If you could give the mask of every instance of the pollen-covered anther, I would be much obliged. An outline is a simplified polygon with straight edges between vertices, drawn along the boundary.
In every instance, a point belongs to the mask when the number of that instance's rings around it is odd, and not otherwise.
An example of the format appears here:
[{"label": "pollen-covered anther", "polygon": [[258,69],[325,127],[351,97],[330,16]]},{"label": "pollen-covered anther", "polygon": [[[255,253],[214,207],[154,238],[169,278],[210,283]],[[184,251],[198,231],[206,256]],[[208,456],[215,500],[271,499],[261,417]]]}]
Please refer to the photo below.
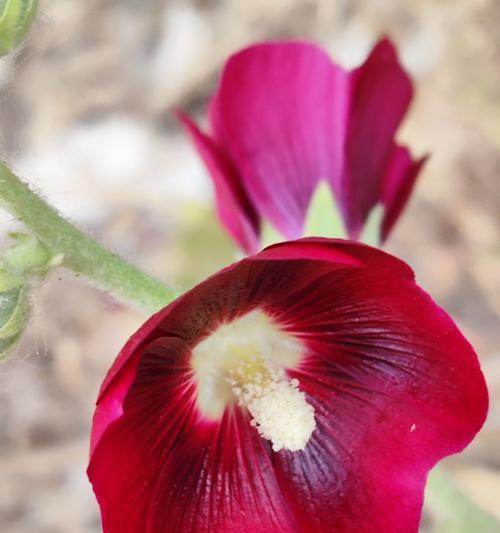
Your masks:
[{"label": "pollen-covered anther", "polygon": [[299,381],[295,379],[289,380],[283,368],[268,361],[259,361],[257,365],[258,371],[256,371],[256,360],[249,362],[242,362],[234,369],[229,372],[228,380],[239,405],[247,408],[252,416],[251,425],[256,428],[260,435],[264,438],[271,441],[273,450],[277,452],[283,449],[294,451],[304,450],[316,426],[313,407],[307,403],[305,394],[299,390]]}]

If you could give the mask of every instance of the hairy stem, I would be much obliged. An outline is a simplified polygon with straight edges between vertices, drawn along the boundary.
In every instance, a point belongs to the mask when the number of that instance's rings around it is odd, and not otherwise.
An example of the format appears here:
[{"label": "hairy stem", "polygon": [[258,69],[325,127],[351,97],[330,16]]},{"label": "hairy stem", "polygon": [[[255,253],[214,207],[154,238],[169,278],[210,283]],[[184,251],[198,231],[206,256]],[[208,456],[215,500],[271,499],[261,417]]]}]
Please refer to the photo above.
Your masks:
[{"label": "hairy stem", "polygon": [[0,205],[23,223],[50,251],[54,256],[61,255],[61,264],[71,270],[88,278],[117,298],[133,304],[146,311],[153,312],[162,308],[174,298],[173,290],[131,265],[121,258],[100,245],[94,240],[84,234],[67,221],[8,169],[5,164],[0,163]]}]

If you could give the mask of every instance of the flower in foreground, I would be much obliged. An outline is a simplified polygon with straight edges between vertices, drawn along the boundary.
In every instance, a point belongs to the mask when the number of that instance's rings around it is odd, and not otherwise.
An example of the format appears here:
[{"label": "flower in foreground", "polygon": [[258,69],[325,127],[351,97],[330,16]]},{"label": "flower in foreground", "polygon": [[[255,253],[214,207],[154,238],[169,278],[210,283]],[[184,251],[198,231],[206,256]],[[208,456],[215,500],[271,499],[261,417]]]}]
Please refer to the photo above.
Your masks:
[{"label": "flower in foreground", "polygon": [[426,476],[438,459],[463,449],[481,427],[487,410],[487,392],[475,353],[449,317],[415,283],[411,269],[401,261],[377,249],[348,241],[321,239],[307,239],[275,245],[220,271],[153,316],[128,342],[110,370],[102,386],[94,418],[89,475],[100,505],[105,533],[318,532],[417,532]]},{"label": "flower in foreground", "polygon": [[321,181],[332,188],[348,237],[358,239],[372,209],[380,204],[385,211],[379,229],[379,240],[385,240],[406,204],[425,159],[413,160],[407,148],[396,144],[394,137],[412,99],[412,82],[399,63],[395,49],[386,38],[377,44],[363,65],[349,72],[335,64],[320,47],[307,42],[279,42],[254,45],[232,56],[225,65],[217,92],[211,101],[208,114],[210,133],[205,135],[186,114],[178,113],[209,171],[214,183],[219,217],[234,240],[247,252],[255,252],[259,247],[262,219],[266,219],[288,240],[302,236],[310,200]]}]

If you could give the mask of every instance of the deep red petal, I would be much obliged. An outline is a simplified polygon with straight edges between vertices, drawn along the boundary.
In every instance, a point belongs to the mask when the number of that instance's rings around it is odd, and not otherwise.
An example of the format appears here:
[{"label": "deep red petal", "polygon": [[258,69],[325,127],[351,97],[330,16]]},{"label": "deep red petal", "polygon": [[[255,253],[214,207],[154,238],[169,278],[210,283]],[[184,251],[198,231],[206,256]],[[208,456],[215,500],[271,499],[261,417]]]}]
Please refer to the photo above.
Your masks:
[{"label": "deep red petal", "polygon": [[380,250],[374,255],[372,247],[362,243],[339,239],[332,239],[320,237],[307,237],[290,242],[277,243],[267,247],[260,253],[249,258],[254,261],[263,259],[284,260],[298,260],[311,259],[333,263],[337,269],[346,266],[354,267],[363,265],[372,269],[386,269],[404,278],[414,279],[413,271],[407,264],[395,257]]},{"label": "deep red petal", "polygon": [[205,163],[211,175],[215,191],[218,216],[227,230],[241,248],[248,253],[253,253],[257,251],[260,232],[260,220],[245,190],[236,170],[223,150],[213,139],[203,133],[187,115],[179,112],[177,116],[190,136],[201,157]]},{"label": "deep red petal", "polygon": [[394,145],[385,173],[382,190],[381,198],[381,202],[384,206],[385,211],[380,232],[381,242],[384,242],[401,214],[409,199],[418,176],[427,159],[427,156],[417,160],[413,160],[407,148],[402,146]]},{"label": "deep red petal", "polygon": [[103,529],[106,533],[171,532],[191,531],[208,533],[241,531],[286,532],[293,530],[272,466],[272,452],[266,444],[250,427],[249,417],[243,412],[227,413],[221,423],[209,422],[201,418],[195,407],[195,397],[188,357],[188,346],[177,337],[163,337],[150,343],[142,353],[137,377],[123,405],[124,415],[109,426],[94,452],[88,471],[102,510]]},{"label": "deep red petal", "polygon": [[291,453],[279,454],[278,477],[288,496],[290,505],[304,531],[412,532],[418,530],[424,487],[428,471],[443,457],[462,450],[484,422],[487,406],[486,389],[473,350],[447,315],[410,279],[379,272],[368,275],[358,268],[346,276],[338,270],[336,283],[324,277],[317,279],[300,301],[288,300],[279,303],[280,308],[286,309],[286,329],[307,343],[310,355],[293,375],[314,403],[319,429],[301,457]]},{"label": "deep red petal", "polygon": [[341,183],[334,187],[339,200],[348,232],[351,238],[357,239],[370,210],[379,202],[385,169],[393,146],[395,133],[408,108],[413,92],[411,80],[398,61],[396,50],[387,38],[377,44],[363,65],[352,72],[350,77],[351,91],[346,148],[346,163]]},{"label": "deep red petal", "polygon": [[164,315],[169,313],[176,303],[176,301],[151,317],[127,342],[117,357],[106,375],[99,392],[96,410],[94,414],[90,450],[92,454],[102,435],[109,425],[123,414],[123,402],[127,393],[135,378],[142,351],[141,347],[152,341],[160,334],[158,328],[162,321]]},{"label": "deep red petal", "polygon": [[320,179],[338,180],[342,169],[347,103],[348,77],[344,70],[334,65],[326,53],[314,44],[298,42],[263,43],[248,48],[230,57],[224,69],[219,88],[210,106],[210,116],[214,137],[228,152],[250,197],[261,215],[269,220],[288,238],[300,238],[310,198]]},{"label": "deep red petal", "polygon": [[[126,396],[116,395],[122,414],[107,425],[92,454],[89,473],[102,510],[105,533],[148,533],[261,531],[334,533],[391,531],[404,533],[417,531],[426,474],[438,459],[462,449],[473,437],[484,421],[488,399],[475,353],[448,316],[415,284],[411,270],[402,262],[379,250],[346,241],[308,239],[269,248],[280,251],[278,259],[251,257],[223,270],[185,294],[148,324],[142,343],[135,344],[134,354],[117,362],[119,368],[103,391],[103,399],[113,395],[119,381],[129,387]],[[221,422],[208,422],[197,409],[190,360],[190,349],[221,324],[257,308],[263,309],[286,330],[302,340],[308,348],[301,366],[292,372],[316,410],[318,429],[303,452],[272,452],[269,443],[258,436],[244,412],[227,410]],[[133,383],[128,382],[127,364],[138,359]],[[296,250],[314,250],[314,259],[301,258]],[[95,427],[102,431],[96,412]]]}]

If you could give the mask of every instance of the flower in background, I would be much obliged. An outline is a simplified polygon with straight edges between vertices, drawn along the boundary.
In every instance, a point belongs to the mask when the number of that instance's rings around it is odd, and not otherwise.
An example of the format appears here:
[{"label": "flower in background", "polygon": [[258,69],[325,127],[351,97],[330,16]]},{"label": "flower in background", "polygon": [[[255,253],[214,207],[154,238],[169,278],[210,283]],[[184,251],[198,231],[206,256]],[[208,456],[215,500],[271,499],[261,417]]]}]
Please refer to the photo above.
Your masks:
[{"label": "flower in background", "polygon": [[275,245],[220,271],[153,316],[127,343],[103,382],[94,417],[89,475],[100,505],[105,533],[223,532],[417,532],[427,474],[437,461],[466,447],[484,422],[488,396],[475,353],[449,317],[415,283],[411,269],[401,261],[377,249],[344,240],[306,239]]},{"label": "flower in background", "polygon": [[211,101],[208,114],[210,134],[204,134],[183,112],[179,115],[209,171],[214,183],[219,217],[235,241],[248,253],[259,249],[262,219],[267,219],[287,240],[302,236],[310,200],[321,181],[328,183],[333,191],[348,237],[358,239],[370,212],[377,205],[383,206],[384,214],[379,230],[379,241],[385,240],[404,207],[425,159],[413,160],[407,148],[396,144],[394,137],[412,99],[412,82],[399,63],[395,49],[389,40],[385,39],[377,44],[363,65],[349,72],[335,64],[324,51],[314,44],[303,42],[283,42],[258,44],[233,55],[225,65],[218,89]]}]

